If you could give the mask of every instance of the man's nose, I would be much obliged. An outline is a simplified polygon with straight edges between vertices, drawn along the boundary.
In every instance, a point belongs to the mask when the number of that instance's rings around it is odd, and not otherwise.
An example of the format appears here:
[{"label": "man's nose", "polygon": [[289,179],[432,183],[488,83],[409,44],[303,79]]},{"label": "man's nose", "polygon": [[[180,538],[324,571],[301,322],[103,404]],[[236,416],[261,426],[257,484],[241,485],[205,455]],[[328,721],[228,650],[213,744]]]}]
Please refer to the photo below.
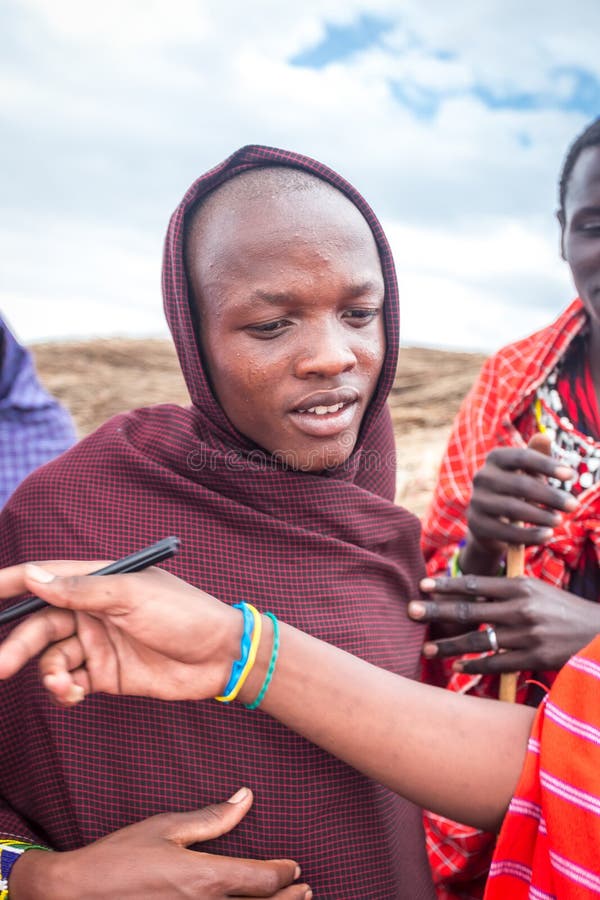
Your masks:
[{"label": "man's nose", "polygon": [[312,329],[309,335],[305,335],[305,341],[295,360],[295,374],[299,377],[305,378],[314,375],[329,377],[333,377],[351,369],[355,366],[357,361],[356,356],[350,344],[348,329],[344,327],[342,323],[337,322],[332,324],[323,324]]}]

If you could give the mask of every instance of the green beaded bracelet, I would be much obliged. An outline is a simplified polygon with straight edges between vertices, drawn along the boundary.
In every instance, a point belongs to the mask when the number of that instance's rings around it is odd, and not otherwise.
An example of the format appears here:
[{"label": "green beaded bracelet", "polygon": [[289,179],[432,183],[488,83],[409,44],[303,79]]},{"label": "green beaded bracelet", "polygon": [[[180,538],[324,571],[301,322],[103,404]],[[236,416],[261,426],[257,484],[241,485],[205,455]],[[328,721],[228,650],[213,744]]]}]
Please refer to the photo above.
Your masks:
[{"label": "green beaded bracelet", "polygon": [[251,710],[255,710],[259,707],[265,696],[274,672],[279,650],[280,637],[278,620],[273,613],[267,612],[264,616],[270,618],[273,624],[273,645],[271,657],[265,679],[258,695],[254,701],[249,704],[245,704],[246,709]]}]

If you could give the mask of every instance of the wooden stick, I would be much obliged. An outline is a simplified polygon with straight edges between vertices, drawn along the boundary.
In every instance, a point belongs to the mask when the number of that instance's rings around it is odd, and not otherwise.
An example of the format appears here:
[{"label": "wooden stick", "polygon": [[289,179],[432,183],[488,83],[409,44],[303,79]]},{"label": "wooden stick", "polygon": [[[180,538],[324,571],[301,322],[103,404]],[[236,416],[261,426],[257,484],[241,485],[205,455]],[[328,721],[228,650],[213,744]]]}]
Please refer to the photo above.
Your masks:
[{"label": "wooden stick", "polygon": [[[524,545],[509,545],[507,552],[507,566],[506,573],[507,577],[516,577],[524,575]],[[508,702],[515,703],[518,673],[503,673],[500,678],[499,699]],[[551,442],[549,437],[542,433],[537,433],[532,436],[527,447],[550,456],[551,454]],[[523,523],[515,523],[521,525]]]},{"label": "wooden stick", "polygon": [[[525,544],[509,544],[506,556],[506,578],[515,578],[525,574]],[[498,695],[500,700],[504,700],[508,703],[514,703],[517,697],[517,684],[518,672],[504,672],[500,677],[500,689]],[[548,456],[552,456],[552,444],[548,435],[537,432],[530,440],[527,446],[530,450],[535,450]],[[522,522],[517,522],[516,525],[522,525]]]},{"label": "wooden stick", "polygon": [[[507,577],[514,577],[524,575],[524,545],[509,545],[507,552],[507,566],[506,573]],[[500,679],[499,692],[499,700],[512,703],[516,702],[516,696],[518,672],[501,673]]]}]

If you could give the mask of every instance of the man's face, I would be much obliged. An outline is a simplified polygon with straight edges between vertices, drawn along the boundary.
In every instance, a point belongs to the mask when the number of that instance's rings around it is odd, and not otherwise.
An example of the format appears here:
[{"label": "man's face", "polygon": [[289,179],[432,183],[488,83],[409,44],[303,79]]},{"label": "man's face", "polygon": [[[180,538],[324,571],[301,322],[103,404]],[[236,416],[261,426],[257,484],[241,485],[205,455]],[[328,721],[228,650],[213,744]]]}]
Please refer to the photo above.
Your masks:
[{"label": "man's face", "polygon": [[360,425],[377,383],[385,353],[383,315],[384,283],[376,244],[367,223],[347,198],[333,190],[281,192],[217,207],[193,233],[189,249],[190,277],[199,313],[203,354],[215,394],[234,427],[266,451],[281,455],[292,468],[315,472],[341,464],[350,456],[358,436]]},{"label": "man's face", "polygon": [[593,329],[600,330],[600,147],[591,147],[582,151],[573,169],[568,183],[565,201],[565,216],[562,239],[563,256],[570,266],[576,288],[590,317]]}]

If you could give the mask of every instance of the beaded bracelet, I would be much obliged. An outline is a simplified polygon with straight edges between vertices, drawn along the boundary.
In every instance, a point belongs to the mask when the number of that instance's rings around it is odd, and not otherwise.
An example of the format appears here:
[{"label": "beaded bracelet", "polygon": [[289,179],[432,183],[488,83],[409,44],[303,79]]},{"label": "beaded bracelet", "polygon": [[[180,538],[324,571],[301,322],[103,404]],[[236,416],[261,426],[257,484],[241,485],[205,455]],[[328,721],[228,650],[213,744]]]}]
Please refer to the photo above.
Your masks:
[{"label": "beaded bracelet", "polygon": [[243,601],[233,606],[242,610],[244,618],[244,630],[241,641],[241,657],[233,663],[231,675],[222,695],[215,697],[217,701],[229,703],[236,699],[244,684],[255,662],[262,630],[262,619],[255,607]]},{"label": "beaded bracelet", "polygon": [[262,702],[272,679],[278,655],[280,641],[279,624],[275,614],[268,612],[264,615],[272,620],[273,626],[273,645],[271,657],[266,675],[262,686],[259,693],[254,701],[249,704],[245,704],[246,709],[250,710],[254,710],[258,708]]},{"label": "beaded bracelet", "polygon": [[0,900],[8,900],[9,896],[8,885],[8,880],[13,866],[23,853],[29,850],[36,849],[43,850],[49,852],[49,848],[43,846],[14,839],[0,839]]},{"label": "beaded bracelet", "polygon": [[460,568],[459,563],[459,558],[461,550],[460,545],[455,551],[450,558],[448,562],[448,568],[447,572],[449,576],[453,577],[457,577],[463,574]]}]

